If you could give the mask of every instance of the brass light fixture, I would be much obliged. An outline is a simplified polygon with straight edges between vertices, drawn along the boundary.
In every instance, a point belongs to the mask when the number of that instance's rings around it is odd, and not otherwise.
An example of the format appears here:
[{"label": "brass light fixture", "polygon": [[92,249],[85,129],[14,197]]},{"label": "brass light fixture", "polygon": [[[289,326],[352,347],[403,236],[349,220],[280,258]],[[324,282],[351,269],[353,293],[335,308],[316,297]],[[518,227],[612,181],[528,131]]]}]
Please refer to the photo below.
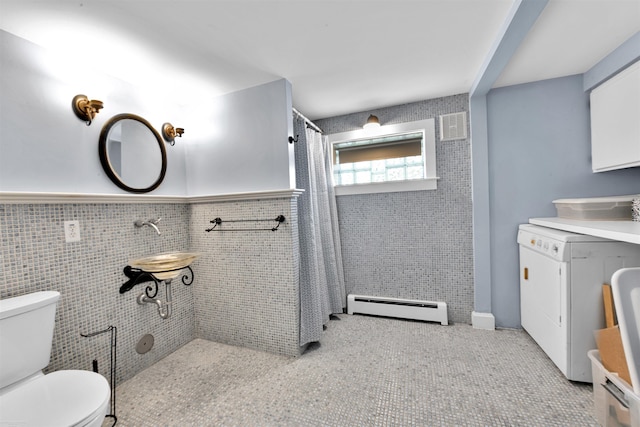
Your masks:
[{"label": "brass light fixture", "polygon": [[370,115],[367,120],[365,124],[363,125],[363,129],[368,129],[366,130],[378,128],[380,127],[380,123],[378,117],[374,115]]},{"label": "brass light fixture", "polygon": [[164,123],[162,127],[162,134],[165,140],[172,146],[175,144],[175,137],[182,137],[184,132],[184,128],[178,128],[169,123]]},{"label": "brass light fixture", "polygon": [[92,121],[99,112],[99,110],[103,108],[103,102],[98,100],[89,100],[86,95],[79,94],[74,97],[72,101],[72,108],[77,117],[86,122],[87,126],[91,125]]}]

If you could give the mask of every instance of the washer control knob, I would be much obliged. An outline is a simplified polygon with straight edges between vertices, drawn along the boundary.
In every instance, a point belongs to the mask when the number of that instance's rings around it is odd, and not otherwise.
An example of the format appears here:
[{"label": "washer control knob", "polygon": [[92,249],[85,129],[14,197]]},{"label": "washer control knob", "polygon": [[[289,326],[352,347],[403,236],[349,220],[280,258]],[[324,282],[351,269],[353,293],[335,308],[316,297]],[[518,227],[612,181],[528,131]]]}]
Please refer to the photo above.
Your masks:
[{"label": "washer control knob", "polygon": [[554,254],[557,254],[559,249],[557,245],[555,244],[553,245],[552,246],[552,250]]}]

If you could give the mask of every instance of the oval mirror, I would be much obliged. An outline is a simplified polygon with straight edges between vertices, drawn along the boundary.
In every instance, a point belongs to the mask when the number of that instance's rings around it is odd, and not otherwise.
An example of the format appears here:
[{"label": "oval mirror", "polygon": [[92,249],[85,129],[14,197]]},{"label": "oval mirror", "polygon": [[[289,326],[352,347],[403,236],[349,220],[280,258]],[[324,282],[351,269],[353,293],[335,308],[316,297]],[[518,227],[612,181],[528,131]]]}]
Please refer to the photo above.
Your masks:
[{"label": "oval mirror", "polygon": [[142,117],[132,114],[119,114],[108,120],[103,127],[100,135],[99,146],[99,154],[103,168],[111,180],[119,187],[127,191],[137,193],[143,193],[151,191],[158,187],[164,178],[166,172],[167,160],[164,144],[158,132]]}]

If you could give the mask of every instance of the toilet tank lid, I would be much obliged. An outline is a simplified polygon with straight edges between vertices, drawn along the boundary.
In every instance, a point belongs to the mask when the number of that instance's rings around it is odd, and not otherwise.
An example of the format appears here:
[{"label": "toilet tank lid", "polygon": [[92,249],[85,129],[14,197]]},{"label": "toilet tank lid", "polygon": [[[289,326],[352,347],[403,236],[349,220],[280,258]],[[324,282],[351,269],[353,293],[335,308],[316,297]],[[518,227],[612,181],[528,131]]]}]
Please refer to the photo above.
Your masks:
[{"label": "toilet tank lid", "polygon": [[57,303],[57,302],[60,297],[60,293],[56,291],[41,291],[20,296],[0,300],[0,319],[4,319],[13,316],[48,305]]}]

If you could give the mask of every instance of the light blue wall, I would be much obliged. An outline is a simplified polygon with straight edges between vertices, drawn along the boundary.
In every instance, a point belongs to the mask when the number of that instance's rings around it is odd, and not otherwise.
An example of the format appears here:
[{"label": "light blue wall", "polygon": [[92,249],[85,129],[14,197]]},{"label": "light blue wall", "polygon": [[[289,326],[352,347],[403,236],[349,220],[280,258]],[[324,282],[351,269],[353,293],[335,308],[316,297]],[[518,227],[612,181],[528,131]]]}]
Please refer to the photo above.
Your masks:
[{"label": "light blue wall", "polygon": [[[127,83],[87,67],[74,68],[54,53],[5,31],[0,31],[0,138],[0,191],[89,193],[112,194],[125,193],[112,183],[102,169],[98,154],[98,145],[101,128],[110,117],[122,113],[132,113],[144,117],[158,130],[164,122],[170,121],[189,130],[189,125],[184,123],[180,107],[164,99],[152,98],[153,94],[144,93]],[[182,195],[185,190],[185,173],[184,148],[177,144],[173,147],[166,145],[168,161],[167,173],[164,182],[153,194],[162,195]],[[84,94],[91,98],[104,101],[104,107],[89,127],[75,116],[71,107],[72,98],[78,94]]]},{"label": "light blue wall", "polygon": [[[54,192],[88,194],[119,194],[126,193],[111,182],[103,170],[98,155],[99,136],[104,123],[115,114],[131,113],[144,117],[159,131],[165,121],[186,129],[184,136],[177,139],[174,146],[165,145],[168,163],[165,180],[151,195],[208,195],[294,188],[293,148],[287,139],[292,132],[291,84],[284,79],[214,98],[200,105],[178,105],[159,91],[149,93],[116,78],[86,67],[74,67],[52,52],[0,29],[0,160],[0,192]],[[72,98],[78,94],[85,94],[91,99],[103,100],[104,107],[89,127],[75,116],[71,108]]]},{"label": "light blue wall", "polygon": [[207,120],[206,136],[197,143],[188,145],[187,166],[188,195],[204,195],[290,189],[295,187],[295,177],[293,155],[293,145],[288,142],[288,138],[292,133],[292,121],[291,84],[283,78],[276,81],[221,96],[214,100],[215,106],[211,115]]},{"label": "light blue wall", "polygon": [[[527,210],[518,214],[518,209],[508,205],[510,189],[502,189],[500,179],[511,180],[512,176],[489,169],[502,167],[499,161],[507,161],[506,169],[517,172],[511,165],[521,163],[525,154],[512,152],[513,158],[498,153],[509,151],[514,143],[510,139],[529,140],[537,146],[544,146],[550,156],[567,154],[566,144],[574,144],[579,157],[566,159],[565,167],[569,169],[576,163],[578,170],[568,178],[579,181],[571,188],[582,195],[584,188],[591,194],[606,195],[628,193],[625,189],[631,187],[633,193],[640,192],[637,171],[608,172],[606,176],[595,178],[590,175],[590,141],[588,99],[587,92],[640,57],[640,33],[636,33],[583,75],[572,77],[582,83],[582,92],[576,91],[574,81],[562,91],[570,97],[555,103],[551,100],[559,98],[550,88],[559,84],[553,81],[533,83],[540,92],[524,90],[532,85],[525,85],[495,90],[490,89],[546,5],[548,0],[516,0],[495,43],[473,85],[470,95],[470,113],[473,179],[473,195],[475,312],[494,314],[497,326],[519,327],[519,302],[514,284],[517,280],[514,254],[515,224],[536,216],[555,216],[555,211],[551,204],[552,197],[540,197],[554,182],[552,177],[563,176],[563,172],[554,170],[555,163],[536,151],[530,161],[536,164],[539,177],[531,177],[529,182],[524,179],[532,196],[518,203]],[[492,124],[488,118],[488,94],[492,94]],[[527,129],[531,123],[537,123],[541,128]],[[501,119],[502,116],[518,120],[514,123]],[[513,216],[493,209],[513,211]],[[546,137],[549,132],[551,138],[541,142],[537,138]],[[572,120],[564,123],[556,117],[564,117]],[[546,204],[542,206],[529,200],[540,200]],[[568,131],[567,138],[557,138]],[[509,264],[500,256],[506,254]],[[515,111],[520,111],[516,118],[512,117]],[[596,182],[592,188],[585,183]],[[528,208],[536,207],[539,213]],[[548,147],[551,141],[557,142]]]},{"label": "light blue wall", "polygon": [[[185,196],[191,160],[206,156],[203,167],[221,166],[213,171],[202,171],[203,189],[209,194],[227,193],[239,171],[246,176],[244,191],[257,191],[276,176],[278,189],[290,188],[289,145],[287,138],[292,123],[289,82],[282,80],[201,105],[177,106],[162,98],[162,93],[149,93],[96,70],[72,68],[53,53],[9,33],[0,30],[0,299],[48,289],[61,292],[49,371],[61,369],[89,369],[94,358],[103,366],[109,366],[107,347],[99,338],[84,341],[78,334],[102,329],[110,323],[118,326],[118,381],[126,380],[197,336],[206,332],[236,344],[291,355],[298,355],[297,254],[297,232],[294,199],[197,204],[193,209],[186,203],[124,203],[4,204],[2,192],[58,192],[86,194],[123,194],[107,177],[101,167],[98,154],[98,141],[101,127],[112,115],[127,112],[146,117],[157,130],[166,121],[186,129],[185,135],[167,148],[168,168],[164,183],[151,194]],[[174,285],[173,317],[162,320],[153,305],[138,306],[135,299],[142,288],[120,295],[117,290],[127,279],[122,270],[131,259],[154,253],[192,249],[203,253],[194,264],[194,286]],[[238,233],[204,233],[205,224],[216,216],[232,218],[260,217],[257,211],[286,215],[287,221],[278,232],[238,238]],[[71,99],[81,92],[106,104],[90,127],[75,117],[71,107]],[[212,307],[199,300],[200,318],[196,320],[193,297],[212,294],[241,302],[242,310],[230,303],[213,314],[223,318],[224,326],[210,315]],[[63,221],[79,220],[82,241],[65,243]],[[154,333],[155,347],[143,356],[135,352],[135,344],[144,333]],[[160,236],[147,227],[134,228],[133,220],[161,217]],[[216,251],[226,254],[230,247],[236,256],[221,267]],[[262,153],[260,168],[250,168],[253,152]],[[223,158],[214,144],[233,143]],[[224,98],[234,98],[239,108],[225,107]],[[219,174],[227,162],[241,169]],[[213,305],[217,308],[227,300],[217,299]],[[227,133],[228,139],[215,137]]]},{"label": "light blue wall", "polygon": [[640,193],[640,168],[595,174],[591,172],[590,127],[588,94],[584,92],[582,75],[566,77],[491,90],[487,97],[491,228],[492,310],[498,327],[520,327],[517,227],[531,218],[557,216],[552,200],[560,198],[601,196]]},{"label": "light blue wall", "polygon": [[[491,223],[489,169],[488,154],[489,146],[487,126],[487,94],[546,6],[549,0],[514,0],[502,27],[473,84],[470,93],[470,113],[473,183],[473,225],[475,305],[474,312],[481,316],[486,316],[492,313],[492,302],[491,239]],[[477,327],[486,328],[486,323]]]},{"label": "light blue wall", "polygon": [[625,42],[586,72],[583,78],[583,86],[585,91],[591,90],[628,66],[640,59],[640,32],[637,32]]}]

